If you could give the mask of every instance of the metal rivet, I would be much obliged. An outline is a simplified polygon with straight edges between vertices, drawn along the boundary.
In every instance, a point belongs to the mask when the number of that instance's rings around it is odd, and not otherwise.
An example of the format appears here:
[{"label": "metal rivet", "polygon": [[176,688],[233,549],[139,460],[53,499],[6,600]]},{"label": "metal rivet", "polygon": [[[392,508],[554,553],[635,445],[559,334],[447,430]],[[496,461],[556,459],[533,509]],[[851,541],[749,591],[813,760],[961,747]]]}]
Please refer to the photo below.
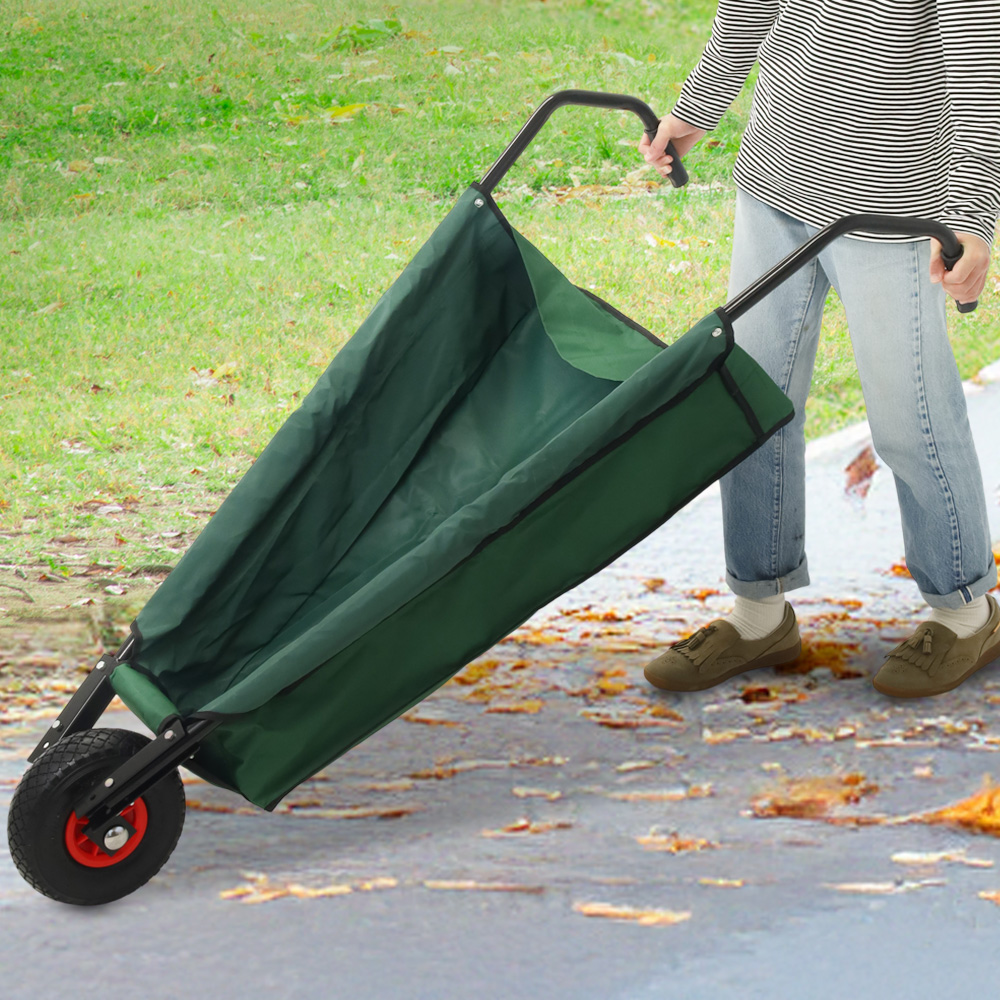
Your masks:
[{"label": "metal rivet", "polygon": [[163,735],[165,740],[170,740],[174,738],[176,734],[173,730],[167,730]]},{"label": "metal rivet", "polygon": [[97,670],[101,670],[105,667],[105,662],[102,660],[96,665],[95,669]]},{"label": "metal rivet", "polygon": [[58,719],[53,723],[51,728],[54,730],[58,730],[61,726],[61,723]]},{"label": "metal rivet", "polygon": [[109,777],[110,778],[106,779],[104,783],[105,787],[111,787],[114,783],[114,779]]},{"label": "metal rivet", "polygon": [[116,826],[108,830],[104,838],[104,845],[110,850],[116,850],[122,847],[129,840],[129,831],[124,827],[120,826]]},{"label": "metal rivet", "polygon": [[712,337],[717,337],[721,335],[722,333],[721,329],[715,329],[712,333]]},{"label": "metal rivet", "polygon": [[45,749],[49,748],[51,744],[49,742],[45,742],[43,745],[43,749]]},{"label": "metal rivet", "polygon": [[483,207],[485,203],[482,198],[476,198],[474,202],[475,207],[479,208]]}]

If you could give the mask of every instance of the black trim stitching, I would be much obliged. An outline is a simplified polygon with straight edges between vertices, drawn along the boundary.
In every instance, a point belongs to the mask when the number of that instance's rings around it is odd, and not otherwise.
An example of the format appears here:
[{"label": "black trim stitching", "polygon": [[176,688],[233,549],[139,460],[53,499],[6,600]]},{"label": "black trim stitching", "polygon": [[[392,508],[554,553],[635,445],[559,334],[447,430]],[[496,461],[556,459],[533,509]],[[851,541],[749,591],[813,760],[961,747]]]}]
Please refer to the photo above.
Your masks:
[{"label": "black trim stitching", "polygon": [[724,367],[720,371],[720,375],[724,384],[730,395],[742,411],[751,429],[756,436],[763,434],[763,430],[755,413],[728,368]]},{"label": "black trim stitching", "polygon": [[641,334],[648,340],[661,348],[666,349],[669,345],[643,326],[620,311],[612,305],[586,288],[576,285],[577,289],[582,292],[602,308],[620,321],[624,323],[632,329]]}]

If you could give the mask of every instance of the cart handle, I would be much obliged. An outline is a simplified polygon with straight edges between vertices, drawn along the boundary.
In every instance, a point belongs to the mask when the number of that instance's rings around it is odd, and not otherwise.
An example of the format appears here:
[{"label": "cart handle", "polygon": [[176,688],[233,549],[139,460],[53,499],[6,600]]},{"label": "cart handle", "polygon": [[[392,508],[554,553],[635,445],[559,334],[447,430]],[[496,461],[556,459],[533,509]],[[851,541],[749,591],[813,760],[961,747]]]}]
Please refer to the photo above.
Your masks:
[{"label": "cart handle", "polygon": [[[735,319],[756,304],[835,239],[848,233],[863,232],[935,238],[942,244],[942,260],[947,271],[951,271],[965,250],[953,230],[947,226],[932,220],[872,214],[853,214],[832,222],[781,261],[755,282],[722,307],[730,319]],[[960,313],[972,312],[977,308],[978,300],[956,304]]]},{"label": "cart handle", "polygon": [[[510,144],[480,181],[478,187],[483,193],[490,194],[509,169],[536,135],[555,109],[567,105],[575,105],[631,111],[642,120],[646,134],[652,142],[658,129],[659,119],[646,103],[636,98],[625,95],[572,89],[556,92],[544,100],[533,113]],[[671,141],[666,148],[666,153],[673,157],[670,180],[674,187],[681,187],[688,181],[688,175]]]}]

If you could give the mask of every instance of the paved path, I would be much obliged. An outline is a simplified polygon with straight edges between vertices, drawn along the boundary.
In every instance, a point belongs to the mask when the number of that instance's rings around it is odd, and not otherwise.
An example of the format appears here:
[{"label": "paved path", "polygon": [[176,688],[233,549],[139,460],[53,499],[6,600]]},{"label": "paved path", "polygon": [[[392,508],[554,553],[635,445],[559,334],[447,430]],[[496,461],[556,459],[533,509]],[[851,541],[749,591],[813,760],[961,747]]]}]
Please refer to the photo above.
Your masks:
[{"label": "paved path", "polygon": [[[616,564],[546,609],[405,718],[394,722],[288,798],[294,807],[270,816],[189,777],[187,829],[163,873],[131,898],[94,910],[59,906],[32,893],[0,847],[0,990],[7,1000],[41,996],[62,989],[130,989],[145,997],[392,998],[790,998],[949,997],[986,988],[1000,976],[1000,907],[978,894],[1000,889],[1000,841],[949,826],[869,821],[923,813],[973,795],[985,774],[1000,776],[1000,669],[985,670],[957,691],[927,702],[897,704],[876,694],[869,681],[885,650],[906,633],[920,600],[911,581],[891,570],[903,557],[891,476],[879,467],[864,498],[845,493],[845,468],[868,443],[862,426],[810,447],[808,548],[814,583],[794,597],[809,648],[802,674],[765,671],[696,695],[676,696],[650,690],[640,672],[651,650],[730,607],[722,573],[718,491],[706,493]],[[790,781],[852,775],[867,794],[817,820],[752,815],[789,796]],[[988,491],[994,538],[1000,540],[1000,382],[971,388],[969,403]],[[0,737],[0,812],[45,721],[38,719]],[[595,903],[690,916],[669,926],[584,914]],[[915,866],[892,859],[901,852],[949,852],[952,859]],[[338,818],[329,810],[359,807],[404,813],[395,818]],[[108,725],[138,726],[121,710],[105,717]]]}]

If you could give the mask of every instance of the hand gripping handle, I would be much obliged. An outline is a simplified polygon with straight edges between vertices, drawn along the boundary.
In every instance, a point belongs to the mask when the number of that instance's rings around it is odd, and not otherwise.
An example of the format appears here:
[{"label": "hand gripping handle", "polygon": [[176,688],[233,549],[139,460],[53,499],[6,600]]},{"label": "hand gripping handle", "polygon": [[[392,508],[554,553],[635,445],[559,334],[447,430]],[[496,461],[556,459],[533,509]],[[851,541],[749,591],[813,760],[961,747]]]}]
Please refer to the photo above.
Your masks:
[{"label": "hand gripping handle", "polygon": [[[957,252],[948,253],[948,249],[943,247],[942,250],[941,258],[946,270],[951,271],[955,265],[962,256],[964,252],[964,247],[961,243],[957,243],[957,238],[956,236]],[[963,303],[956,300],[956,305],[958,313],[969,313],[975,310],[978,305],[978,300]]]},{"label": "hand gripping handle", "polygon": [[[544,100],[530,117],[511,143],[477,185],[480,190],[487,194],[491,192],[535,136],[556,108],[568,105],[577,105],[630,111],[640,117],[650,141],[656,134],[660,120],[646,103],[636,98],[626,95],[580,90],[563,90],[555,93]],[[673,158],[670,180],[674,187],[680,187],[687,183],[688,175],[671,142],[665,151]]]}]

